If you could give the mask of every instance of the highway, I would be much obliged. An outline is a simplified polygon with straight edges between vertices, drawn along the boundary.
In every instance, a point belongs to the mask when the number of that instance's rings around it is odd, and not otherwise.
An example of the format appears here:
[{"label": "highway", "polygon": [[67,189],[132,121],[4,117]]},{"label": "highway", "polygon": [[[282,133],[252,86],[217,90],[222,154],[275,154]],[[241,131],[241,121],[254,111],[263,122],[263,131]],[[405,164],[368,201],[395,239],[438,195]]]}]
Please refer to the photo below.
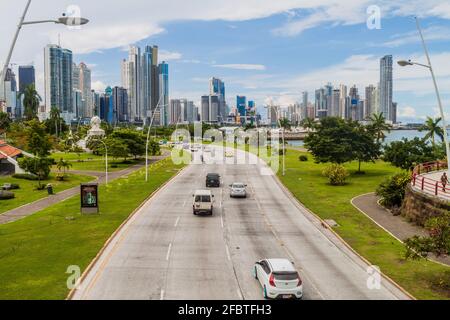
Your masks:
[{"label": "highway", "polygon": [[[263,299],[261,285],[251,276],[254,262],[266,258],[286,258],[293,262],[302,277],[304,285],[304,299],[409,299],[402,291],[383,278],[380,289],[368,289],[367,264],[350,250],[330,231],[322,226],[321,222],[289,196],[273,175],[260,175],[261,169],[267,169],[265,164],[223,164],[223,159],[209,164],[191,164],[141,208],[118,233],[109,244],[74,294],[72,299],[171,300],[192,299],[196,300],[223,299]],[[222,187],[212,189],[215,199],[213,216],[193,216],[192,211],[192,195],[195,189],[205,189],[205,177],[208,172],[218,172],[222,177]],[[228,185],[234,182],[245,182],[249,195],[247,199],[230,199]],[[236,156],[252,156],[236,150]],[[236,161],[235,157],[225,160],[229,162]],[[205,160],[210,160],[205,153]]]}]

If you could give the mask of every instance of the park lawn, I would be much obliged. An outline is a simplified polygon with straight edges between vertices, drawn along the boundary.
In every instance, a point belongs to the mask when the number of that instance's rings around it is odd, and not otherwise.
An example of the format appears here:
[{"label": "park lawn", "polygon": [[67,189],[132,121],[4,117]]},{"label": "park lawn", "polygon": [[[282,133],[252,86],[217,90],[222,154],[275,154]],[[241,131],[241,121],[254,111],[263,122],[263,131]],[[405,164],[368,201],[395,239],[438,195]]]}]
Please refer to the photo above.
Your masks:
[{"label": "park lawn", "polygon": [[[59,152],[51,154],[51,158],[55,159],[57,163],[61,158],[71,163],[72,165],[69,170],[94,171],[98,171],[100,172],[105,171],[105,156],[99,156],[89,153],[70,153]],[[137,159],[129,158],[124,164],[124,159],[113,159],[112,157],[108,157],[108,171],[112,172],[117,171],[123,170],[139,163],[145,161],[141,159]],[[52,169],[56,171],[57,169],[56,164]]]},{"label": "park lawn", "polygon": [[83,271],[97,254],[106,241],[128,216],[159,187],[182,169],[183,165],[174,165],[170,159],[166,159],[151,165],[151,177],[149,182],[145,183],[145,172],[143,168],[127,177],[118,178],[107,186],[101,185],[99,191],[100,198],[99,202],[101,215],[80,215],[78,195],[24,219],[7,225],[0,225],[0,299],[65,299],[69,291],[66,284],[69,274],[65,274],[68,266],[77,265]]},{"label": "park lawn", "polygon": [[[36,190],[39,181],[32,181],[21,179],[17,179],[10,176],[0,176],[0,187],[5,183],[12,183],[20,185],[20,189],[11,191],[16,195],[14,199],[0,201],[0,214],[10,210],[46,197],[48,197],[47,190]],[[55,178],[55,174],[51,174],[49,179],[41,182],[43,184],[52,184],[54,189],[54,193],[57,193],[79,185],[79,184],[95,180],[95,176],[67,174],[64,181],[57,181]]]},{"label": "park lawn", "polygon": [[[426,260],[412,261],[404,259],[404,246],[352,206],[350,202],[354,197],[367,193],[374,192],[378,186],[383,180],[399,171],[398,169],[382,161],[374,163],[364,163],[361,169],[367,173],[363,175],[356,175],[357,162],[345,165],[352,175],[345,186],[332,186],[328,184],[328,179],[322,176],[322,172],[327,164],[315,164],[312,155],[291,149],[286,152],[286,174],[283,178],[281,171],[281,165],[277,176],[295,196],[301,202],[313,212],[323,219],[334,219],[340,226],[333,229],[355,250],[373,264],[379,266],[382,272],[391,278],[418,299],[450,299],[450,268]],[[298,158],[303,154],[309,157],[309,162],[300,162]]]}]

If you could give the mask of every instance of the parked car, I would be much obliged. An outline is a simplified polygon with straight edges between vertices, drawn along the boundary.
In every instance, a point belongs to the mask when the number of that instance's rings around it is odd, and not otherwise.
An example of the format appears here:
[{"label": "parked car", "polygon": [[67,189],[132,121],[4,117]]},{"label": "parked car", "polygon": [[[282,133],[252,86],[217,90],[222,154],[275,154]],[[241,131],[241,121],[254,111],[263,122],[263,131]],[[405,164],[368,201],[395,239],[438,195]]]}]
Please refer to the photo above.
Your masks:
[{"label": "parked car", "polygon": [[243,183],[236,182],[230,185],[230,197],[233,198],[246,198],[247,196],[247,194],[246,189],[247,185]]},{"label": "parked car", "polygon": [[291,262],[285,259],[265,259],[255,263],[253,274],[255,278],[259,281],[263,289],[263,296],[267,299],[288,299],[292,298],[299,299],[303,299],[303,286],[301,278]]},{"label": "parked car", "polygon": [[220,175],[216,173],[208,173],[206,177],[206,187],[220,187],[221,182],[220,177]]},{"label": "parked car", "polygon": [[204,214],[213,215],[213,205],[214,199],[213,201],[214,196],[211,192],[210,190],[197,190],[193,195],[193,214],[195,215]]}]

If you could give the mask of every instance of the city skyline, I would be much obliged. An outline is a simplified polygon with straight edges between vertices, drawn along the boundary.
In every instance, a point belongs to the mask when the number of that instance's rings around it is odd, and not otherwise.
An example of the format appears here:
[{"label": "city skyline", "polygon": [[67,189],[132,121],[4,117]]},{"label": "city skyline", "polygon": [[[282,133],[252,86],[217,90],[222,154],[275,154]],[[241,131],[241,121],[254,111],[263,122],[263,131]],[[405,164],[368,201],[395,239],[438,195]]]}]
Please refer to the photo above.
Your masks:
[{"label": "city skyline", "polygon": [[[303,3],[295,1],[277,4],[262,1],[259,9],[247,4],[240,4],[242,17],[232,10],[232,4],[217,4],[215,12],[207,18],[193,13],[193,8],[186,8],[186,19],[182,19],[174,13],[164,12],[164,19],[152,14],[143,21],[142,15],[130,6],[126,11],[137,15],[133,24],[127,15],[120,16],[124,9],[119,2],[114,8],[104,8],[100,1],[95,4],[80,0],[79,5],[84,15],[95,17],[95,10],[98,5],[107,10],[116,25],[107,27],[107,23],[99,16],[80,30],[70,30],[48,26],[37,26],[34,32],[24,29],[12,60],[13,63],[27,65],[33,60],[36,70],[37,90],[44,96],[43,75],[43,53],[40,49],[49,43],[57,43],[60,38],[63,46],[73,50],[77,62],[84,61],[93,72],[92,87],[100,92],[109,86],[121,86],[119,61],[127,56],[128,44],[142,46],[148,43],[157,43],[160,47],[161,60],[170,62],[171,96],[187,98],[199,104],[201,95],[205,94],[204,84],[210,77],[217,77],[226,82],[229,96],[244,95],[253,97],[260,109],[270,98],[286,106],[301,100],[303,90],[313,96],[315,89],[330,81],[336,84],[356,85],[361,93],[368,84],[376,84],[379,76],[376,71],[380,57],[392,54],[394,63],[394,100],[398,102],[399,121],[412,121],[423,120],[426,115],[436,116],[437,105],[427,71],[416,68],[399,69],[394,62],[408,57],[418,61],[425,61],[412,17],[415,12],[421,12],[425,36],[429,42],[433,63],[437,66],[436,71],[445,106],[450,100],[450,70],[445,63],[450,57],[450,53],[446,45],[450,27],[445,8],[439,7],[439,3],[429,4],[409,4],[409,9],[400,14],[392,9],[405,7],[406,2],[389,5],[382,1],[375,1],[383,11],[381,30],[369,30],[366,25],[368,4],[364,1],[345,12],[340,10],[335,24],[318,19],[317,23],[307,24],[316,12],[331,10],[333,3],[326,1],[322,8],[312,7],[312,13],[305,9]],[[1,3],[2,12],[8,12],[1,23],[6,33],[16,25],[12,18],[20,15],[21,6]],[[40,7],[31,6],[30,17],[44,15]],[[68,4],[62,1],[61,7],[44,13],[57,16]],[[0,45],[0,60],[4,59],[7,43]],[[118,26],[127,26],[128,33],[124,35]],[[353,19],[347,24],[342,22],[353,15]],[[215,38],[208,37],[210,33],[218,34]]]}]

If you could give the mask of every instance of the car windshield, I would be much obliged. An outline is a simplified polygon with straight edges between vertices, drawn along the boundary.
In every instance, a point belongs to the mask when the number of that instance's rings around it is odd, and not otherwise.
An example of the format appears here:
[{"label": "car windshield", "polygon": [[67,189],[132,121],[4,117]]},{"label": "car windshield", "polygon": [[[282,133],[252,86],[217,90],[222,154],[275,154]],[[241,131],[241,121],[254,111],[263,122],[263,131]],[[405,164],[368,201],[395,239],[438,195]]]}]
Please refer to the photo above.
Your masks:
[{"label": "car windshield", "polygon": [[233,184],[232,188],[244,188],[244,185],[242,184]]},{"label": "car windshield", "polygon": [[299,276],[297,272],[275,272],[273,273],[275,280],[285,281],[294,280],[300,279],[299,278]]},{"label": "car windshield", "polygon": [[219,177],[219,175],[215,174],[208,174],[207,177],[209,179],[218,179]]},{"label": "car windshield", "polygon": [[211,202],[211,197],[208,195],[197,195],[195,198],[195,202]]}]

